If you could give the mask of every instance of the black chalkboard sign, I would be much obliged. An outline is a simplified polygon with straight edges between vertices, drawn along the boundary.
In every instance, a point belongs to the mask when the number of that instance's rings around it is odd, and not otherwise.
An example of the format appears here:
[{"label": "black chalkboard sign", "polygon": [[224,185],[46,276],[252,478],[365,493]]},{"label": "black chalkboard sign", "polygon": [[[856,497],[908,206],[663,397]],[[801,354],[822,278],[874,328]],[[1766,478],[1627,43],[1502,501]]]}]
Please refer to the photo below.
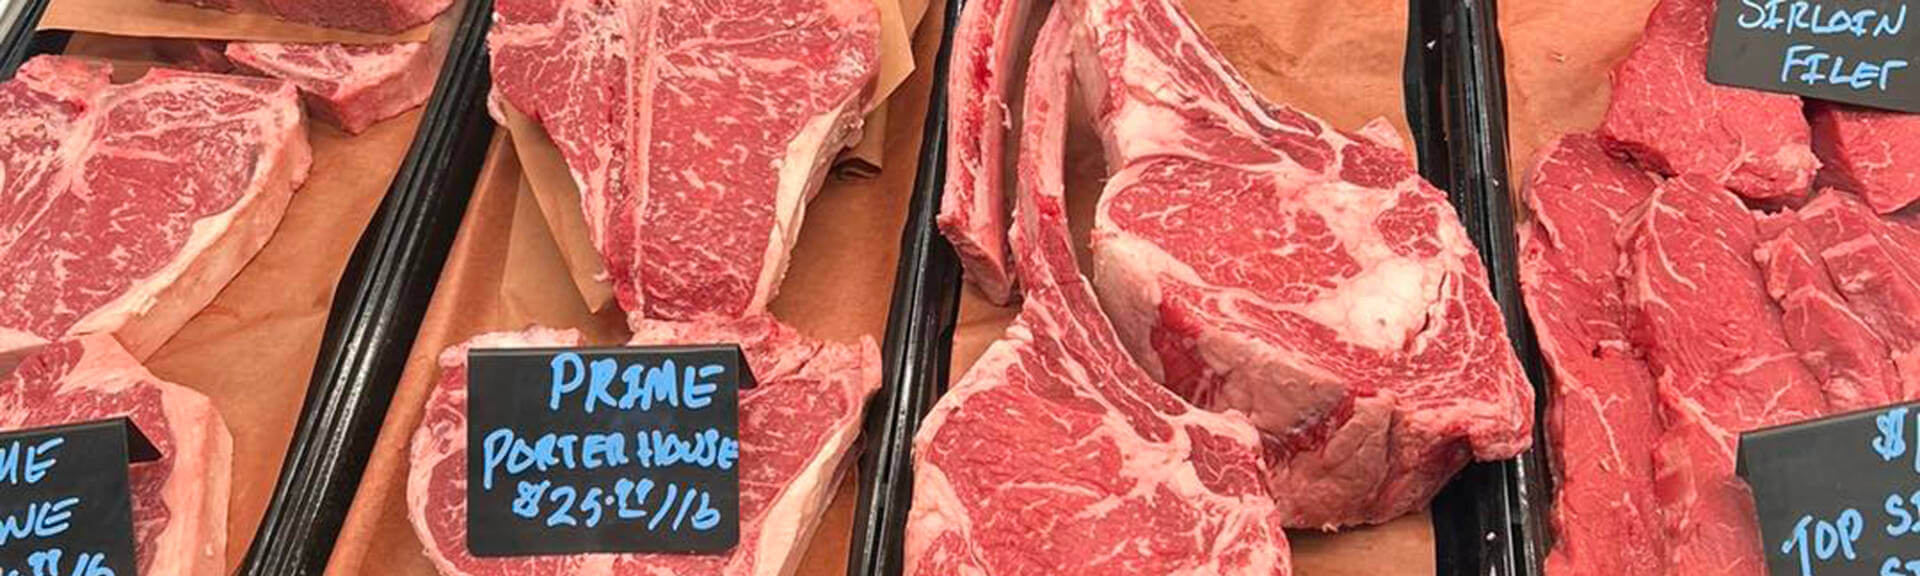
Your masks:
[{"label": "black chalkboard sign", "polygon": [[1718,0],[1707,77],[1717,83],[1909,112],[1920,112],[1920,28],[1920,21],[1908,22],[1909,2],[1888,0]]},{"label": "black chalkboard sign", "polygon": [[129,576],[137,574],[128,463],[156,460],[160,455],[150,441],[126,418],[0,433],[0,574],[38,575]]},{"label": "black chalkboard sign", "polygon": [[752,386],[752,377],[739,347],[730,345],[632,348],[472,350],[469,361],[467,524],[469,550],[480,557],[599,553],[723,553],[738,544],[739,390]]},{"label": "black chalkboard sign", "polygon": [[1753,490],[1770,573],[1776,576],[1920,576],[1920,403],[1872,410],[1742,434],[1739,452],[1739,473]]}]

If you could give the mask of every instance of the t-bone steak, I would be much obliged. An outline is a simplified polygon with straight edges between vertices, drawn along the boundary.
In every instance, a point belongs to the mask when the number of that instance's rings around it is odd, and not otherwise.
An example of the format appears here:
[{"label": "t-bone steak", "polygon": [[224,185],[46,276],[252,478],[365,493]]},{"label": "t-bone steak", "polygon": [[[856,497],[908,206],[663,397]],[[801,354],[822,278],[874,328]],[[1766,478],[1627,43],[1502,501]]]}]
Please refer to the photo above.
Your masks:
[{"label": "t-bone steak", "polygon": [[1815,101],[1808,104],[1808,113],[1811,123],[1814,150],[1823,165],[1818,177],[1821,183],[1859,194],[1878,213],[1896,212],[1920,198],[1920,116],[1841,104]]},{"label": "t-bone steak", "polygon": [[562,153],[579,190],[592,244],[602,254],[620,306],[651,318],[680,320],[734,317],[762,311],[776,293],[810,198],[818,191],[835,154],[857,135],[878,66],[878,10],[870,0],[716,1],[676,0],[503,0],[495,6],[496,23],[490,35],[496,97],[542,124]]},{"label": "t-bone steak", "polygon": [[1181,400],[1142,372],[1123,350],[1076,266],[1066,226],[1062,169],[1068,93],[1068,25],[1057,4],[1038,40],[1029,76],[1019,173],[1021,190],[1011,243],[1026,302],[1015,323],[935,406],[915,438],[913,496],[904,549],[908,576],[997,575],[1290,574],[1289,547],[1275,505],[1265,491],[1258,433],[1240,414],[1206,412]]},{"label": "t-bone steak", "polygon": [[262,248],[277,227],[295,189],[305,180],[311,160],[305,120],[293,85],[277,80],[231,77],[155,69],[133,84],[111,85],[106,64],[43,56],[26,63],[15,80],[0,85],[0,360],[69,335],[110,332],[138,359],[148,356],[213,299],[229,280]]},{"label": "t-bone steak", "polygon": [[355,135],[363,132],[375,123],[401,114],[424,104],[432,94],[435,81],[430,65],[430,53],[425,43],[401,43],[364,45],[234,42],[225,48],[226,59],[243,71],[286,80],[298,87],[312,115]]},{"label": "t-bone steak", "polygon": [[1630,345],[1631,313],[1625,305],[1618,273],[1622,252],[1614,237],[1632,212],[1652,195],[1659,179],[1609,155],[1597,137],[1571,134],[1547,146],[1526,179],[1525,200],[1533,219],[1520,233],[1520,279],[1541,350],[1553,374],[1546,422],[1556,483],[1551,518],[1555,539],[1545,568],[1551,576],[1663,575],[1666,553],[1655,491],[1652,452],[1661,431],[1656,409],[1656,384],[1648,366]]},{"label": "t-bone steak", "polygon": [[956,28],[949,69],[953,71],[948,87],[946,179],[938,225],[958,253],[968,278],[990,301],[1004,305],[1013,298],[1015,281],[1006,244],[1009,190],[1014,184],[1012,152],[1018,147],[1008,145],[1010,129],[1017,129],[1023,65],[1029,60],[1022,51],[1031,23],[1036,23],[1045,0],[978,0],[965,4]]},{"label": "t-bone steak", "polygon": [[1067,0],[1079,15],[1080,83],[1088,87],[1112,176],[1098,205],[1092,236],[1094,285],[1129,351],[1163,384],[1204,408],[1245,412],[1262,431],[1270,485],[1288,527],[1323,528],[1379,523],[1420,508],[1469,460],[1507,459],[1531,446],[1533,392],[1508,341],[1479,256],[1443,193],[1420,178],[1395,138],[1342,133],[1315,117],[1262,98],[1212,46],[1176,0]]},{"label": "t-bone steak", "polygon": [[1718,182],[1751,199],[1798,198],[1806,195],[1819,163],[1810,145],[1810,131],[1798,97],[1714,84],[1707,79],[1706,70],[1716,0],[1661,0],[1651,11],[1643,35],[1630,54],[1616,66],[1611,78],[1612,98],[1600,131],[1612,147],[1629,155],[1648,168],[1666,175],[1699,174]]},{"label": "t-bone steak", "polygon": [[162,458],[129,466],[137,572],[147,576],[218,576],[226,573],[226,543],[232,443],[228,430],[208,398],[192,390],[159,380],[109,336],[94,335],[43,346],[0,382],[0,430],[20,430],[127,417],[154,443]]},{"label": "t-bone steak", "polygon": [[428,23],[451,6],[454,0],[263,0],[281,18],[294,22],[334,28],[340,28],[379,33],[391,33],[405,31]]},{"label": "t-bone steak", "polygon": [[435,567],[447,576],[523,575],[574,576],[619,574],[765,576],[792,575],[844,471],[849,468],[867,399],[879,388],[881,368],[877,346],[868,338],[854,344],[825,343],[807,338],[765,314],[715,323],[636,322],[633,345],[738,343],[745,352],[758,386],[740,393],[740,542],[731,554],[712,556],[665,554],[602,554],[493,558],[474,558],[466,548],[466,352],[475,348],[580,346],[578,332],[536,328],[520,332],[486,334],[444,351],[439,358],[442,372],[412,441],[407,503],[411,522]]}]

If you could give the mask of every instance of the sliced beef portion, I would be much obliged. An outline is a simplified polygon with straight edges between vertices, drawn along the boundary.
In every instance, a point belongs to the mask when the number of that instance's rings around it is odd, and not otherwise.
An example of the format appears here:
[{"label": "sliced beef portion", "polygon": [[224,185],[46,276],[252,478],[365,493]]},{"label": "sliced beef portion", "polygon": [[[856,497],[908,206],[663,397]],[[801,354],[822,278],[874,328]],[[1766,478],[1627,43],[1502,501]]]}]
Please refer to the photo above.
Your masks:
[{"label": "sliced beef portion", "polygon": [[1807,104],[1813,135],[1813,147],[1823,165],[1818,177],[1822,184],[1858,193],[1878,213],[1891,213],[1907,206],[1920,197],[1920,115],[1892,112],[1828,102],[1817,101]]},{"label": "sliced beef portion", "polygon": [[451,6],[454,0],[264,0],[265,4],[282,18],[289,21],[326,27],[348,29],[380,33],[391,33],[405,31],[428,23]]},{"label": "sliced beef portion", "polygon": [[1076,265],[1066,223],[1062,169],[1068,98],[1068,23],[1058,4],[1041,33],[1029,75],[1019,169],[1021,190],[1010,242],[1025,292],[1023,309],[1013,325],[934,407],[914,440],[914,505],[909,514],[905,553],[906,573],[912,576],[967,574],[1072,574],[1088,576],[1154,574],[1253,574],[1283,576],[1290,573],[1288,544],[1275,505],[1266,493],[1257,431],[1240,415],[1208,412],[1188,404],[1154,382],[1128,358]]},{"label": "sliced beef portion", "polygon": [[800,0],[785,2],[665,0],[503,0],[495,7],[496,25],[489,37],[496,95],[542,124],[561,150],[579,188],[592,241],[604,258],[620,305],[659,319],[727,318],[761,312],[777,291],[808,202],[816,193],[835,154],[856,136],[878,65],[878,11],[869,0]]},{"label": "sliced beef portion", "polygon": [[155,444],[161,458],[129,466],[137,572],[149,576],[218,576],[226,573],[226,544],[232,444],[230,433],[209,400],[198,392],[157,379],[110,336],[96,335],[46,345],[24,360],[14,372],[0,380],[0,430],[29,429],[127,417]]},{"label": "sliced beef portion", "polygon": [[1760,241],[1754,217],[1733,193],[1705,176],[1688,175],[1663,182],[1629,225],[1627,303],[1634,313],[1633,343],[1644,351],[1656,379],[1665,428],[1655,452],[1656,482],[1674,574],[1765,574],[1765,566],[1750,493],[1734,472],[1738,433],[1767,426],[1809,419],[1828,412],[1819,381],[1803,365],[1788,340],[1754,257]]},{"label": "sliced beef portion", "polygon": [[1610,144],[1649,168],[1666,175],[1697,174],[1723,184],[1749,199],[1801,198],[1807,194],[1819,162],[1810,147],[1810,131],[1798,97],[1713,84],[1705,77],[1715,0],[1661,0],[1650,13],[1644,33],[1629,55],[1615,67],[1612,77],[1612,99],[1600,131]]},{"label": "sliced beef portion", "polygon": [[[1902,383],[1886,345],[1850,307],[1833,282],[1825,262],[1818,256],[1818,245],[1811,229],[1791,212],[1763,219],[1760,232],[1770,238],[1762,242],[1756,255],[1764,271],[1767,290],[1782,311],[1783,326],[1788,341],[1821,384],[1829,405],[1838,412],[1886,405],[1903,399]],[[1825,194],[1845,194],[1831,189]]]},{"label": "sliced beef portion", "polygon": [[1261,98],[1211,45],[1176,0],[1076,0],[1068,2],[1080,21],[1081,85],[1089,87],[1111,171],[1093,230],[1094,283],[1128,350],[1169,387],[1204,408],[1247,412],[1262,431],[1271,468],[1269,483],[1289,527],[1327,528],[1383,522],[1423,506],[1451,476],[1471,460],[1508,458],[1531,445],[1532,391],[1509,344],[1480,259],[1443,194],[1416,176],[1409,156],[1377,140],[1339,132],[1315,117]]},{"label": "sliced beef portion", "polygon": [[107,65],[43,56],[27,63],[14,80],[0,85],[0,364],[29,348],[72,335],[112,333],[139,359],[152,353],[210,301],[273,234],[296,188],[305,180],[311,160],[304,119],[294,88],[286,82],[155,69],[133,84],[110,86]]},{"label": "sliced beef portion", "polygon": [[1556,484],[1551,518],[1555,545],[1547,560],[1547,573],[1554,576],[1637,575],[1664,575],[1666,553],[1654,485],[1653,448],[1662,433],[1656,410],[1656,384],[1648,367],[1629,343],[1630,316],[1617,273],[1623,255],[1614,237],[1629,215],[1651,196],[1660,180],[1608,155],[1599,140],[1591,135],[1569,135],[1545,147],[1526,181],[1525,199],[1532,221],[1521,230],[1520,280],[1539,344],[1553,373],[1546,421]]},{"label": "sliced beef portion", "polygon": [[430,68],[430,56],[426,43],[403,43],[366,45],[236,42],[228,45],[223,53],[232,64],[247,72],[286,80],[298,87],[312,115],[354,134],[363,132],[374,124],[423,105],[432,94],[435,79]]},{"label": "sliced beef portion", "polygon": [[1794,213],[1799,225],[1804,228],[1812,250],[1819,256],[1839,294],[1858,317],[1887,348],[1901,383],[1901,398],[1920,398],[1920,231],[1908,217],[1880,217],[1855,196],[1828,190]]},{"label": "sliced beef portion", "polygon": [[946,179],[938,225],[960,256],[967,278],[991,301],[1003,305],[1012,299],[1015,284],[1006,243],[1010,190],[1014,185],[1010,152],[1018,147],[1006,145],[1011,128],[1017,127],[1023,67],[1029,59],[1022,52],[1024,36],[1030,21],[1038,21],[1036,0],[982,0],[966,3],[956,26],[950,69],[954,71],[948,86]]}]

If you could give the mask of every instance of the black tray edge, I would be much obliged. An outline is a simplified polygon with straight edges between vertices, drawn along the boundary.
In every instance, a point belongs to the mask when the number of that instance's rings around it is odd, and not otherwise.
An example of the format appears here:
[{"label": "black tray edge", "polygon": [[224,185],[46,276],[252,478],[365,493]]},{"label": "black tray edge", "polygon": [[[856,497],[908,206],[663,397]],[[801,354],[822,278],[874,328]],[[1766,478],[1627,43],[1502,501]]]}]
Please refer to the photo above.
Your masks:
[{"label": "black tray edge", "polygon": [[490,80],[485,38],[491,19],[491,0],[468,1],[428,105],[409,152],[370,225],[358,243],[341,278],[303,408],[266,513],[238,573],[243,576],[316,575],[324,570],[354,496],[478,176],[494,126],[484,110]]},{"label": "black tray edge", "polygon": [[885,368],[883,388],[868,410],[855,521],[847,568],[848,576],[891,576],[903,572],[906,516],[911,504],[912,481],[911,444],[920,424],[944,389],[949,377],[951,348],[963,286],[957,256],[935,225],[945,181],[947,78],[954,31],[964,0],[943,0],[942,34],[931,72],[931,84],[908,217],[903,233],[883,352]]}]

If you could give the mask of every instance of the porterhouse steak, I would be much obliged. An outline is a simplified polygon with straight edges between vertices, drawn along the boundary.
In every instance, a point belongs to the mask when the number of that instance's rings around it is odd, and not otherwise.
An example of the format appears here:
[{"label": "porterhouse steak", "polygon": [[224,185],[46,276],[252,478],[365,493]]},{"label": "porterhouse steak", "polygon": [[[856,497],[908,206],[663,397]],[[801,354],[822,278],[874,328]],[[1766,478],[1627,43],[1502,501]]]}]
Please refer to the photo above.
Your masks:
[{"label": "porterhouse steak", "polygon": [[1010,242],[1024,293],[1024,307],[1013,325],[934,407],[914,439],[914,491],[905,547],[906,573],[912,576],[967,574],[1027,575],[1258,574],[1281,576],[1290,573],[1289,547],[1275,506],[1264,487],[1258,432],[1240,415],[1205,411],[1181,400],[1153,381],[1127,356],[1076,265],[1066,226],[1062,169],[1069,83],[1068,22],[1057,4],[1039,36],[1029,77],[1019,171],[1020,195]]},{"label": "porterhouse steak", "polygon": [[601,254],[621,308],[661,319],[735,318],[764,310],[782,278],[808,202],[818,190],[834,155],[857,134],[878,67],[878,9],[869,0],[719,1],[671,0],[501,0],[490,37],[496,97],[541,123],[561,151],[578,188],[592,243]]},{"label": "porterhouse steak", "polygon": [[412,440],[407,498],[410,521],[439,573],[451,576],[516,575],[576,576],[617,574],[771,576],[792,574],[850,459],[867,400],[880,386],[880,364],[877,346],[868,338],[852,345],[811,340],[765,314],[713,323],[680,323],[638,320],[633,345],[738,343],[744,351],[758,385],[740,393],[740,542],[731,554],[712,556],[664,554],[603,554],[491,558],[473,557],[466,547],[466,353],[473,348],[580,346],[581,336],[575,331],[535,328],[520,332],[486,334],[444,351],[439,358],[441,374]]},{"label": "porterhouse steak", "polygon": [[224,49],[225,60],[246,72],[286,80],[298,87],[309,111],[314,117],[338,126],[350,134],[359,134],[378,122],[423,105],[431,95],[435,82],[430,65],[430,52],[426,43],[398,43],[365,45],[249,42],[233,42]]},{"label": "porterhouse steak", "polygon": [[28,61],[14,80],[0,86],[0,244],[0,361],[67,335],[113,333],[135,357],[145,358],[202,309],[273,234],[296,188],[305,180],[311,160],[304,120],[294,87],[282,81],[154,70],[132,84],[110,85],[107,65],[53,56]]},{"label": "porterhouse steak", "polygon": [[1423,506],[1467,461],[1509,458],[1531,445],[1533,393],[1506,338],[1481,260],[1444,195],[1413,172],[1412,162],[1391,137],[1342,133],[1318,118],[1262,98],[1212,46],[1176,0],[1066,0],[1078,17],[1081,84],[1089,89],[1111,176],[1099,201],[1092,242],[1095,287],[1129,351],[1163,384],[1204,408],[1246,412],[1260,429],[1270,469],[1269,486],[1289,527],[1329,528],[1383,522]]},{"label": "porterhouse steak", "polygon": [[148,576],[217,576],[226,573],[226,544],[232,441],[224,422],[205,395],[158,379],[107,335],[93,335],[46,345],[27,357],[12,374],[0,380],[0,430],[32,429],[127,416],[162,454],[158,460],[130,465],[129,473],[138,572]]}]

